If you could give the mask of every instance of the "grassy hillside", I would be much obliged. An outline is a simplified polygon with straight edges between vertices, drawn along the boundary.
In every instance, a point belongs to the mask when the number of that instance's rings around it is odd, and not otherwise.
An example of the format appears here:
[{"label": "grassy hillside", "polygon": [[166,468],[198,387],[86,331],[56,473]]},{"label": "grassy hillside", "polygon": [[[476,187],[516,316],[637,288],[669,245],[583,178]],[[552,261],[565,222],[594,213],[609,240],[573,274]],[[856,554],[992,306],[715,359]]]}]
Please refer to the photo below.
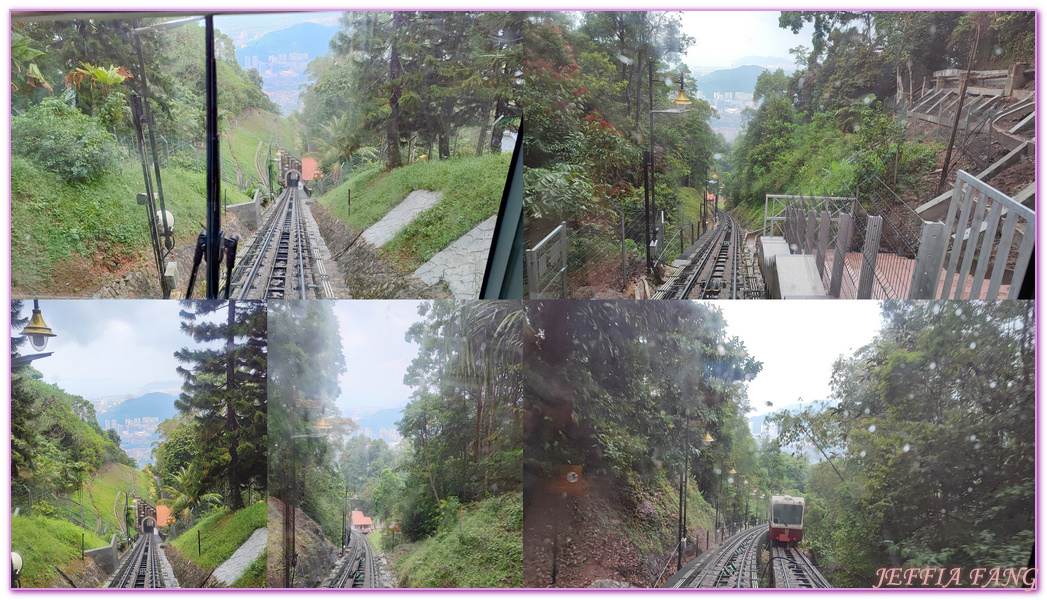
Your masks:
[{"label": "grassy hillside", "polygon": [[[231,158],[235,158],[248,179],[253,181],[259,179],[254,162],[259,142],[269,144],[271,140],[282,149],[289,150],[298,156],[298,144],[294,126],[290,121],[273,113],[256,109],[251,109],[237,118],[235,125],[229,124],[226,129],[226,134],[222,136],[221,152],[224,157],[231,152]],[[223,168],[230,168],[231,163],[223,159]],[[262,157],[267,158],[265,145],[263,146]],[[230,179],[235,179],[235,174],[227,173]],[[276,152],[275,147],[272,154],[274,159]]]},{"label": "grassy hillside", "polygon": [[[224,510],[200,521],[172,542],[175,548],[187,559],[209,572],[227,560],[251,535],[256,529],[266,527],[266,502],[259,502],[235,513]],[[197,533],[200,532],[201,546],[199,555],[197,549]]]},{"label": "grassy hillside", "polygon": [[[431,162],[420,161],[383,174],[377,167],[359,171],[346,182],[324,195],[320,200],[334,215],[359,231],[375,223],[415,190],[443,191],[443,197],[440,203],[420,215],[382,249],[387,253],[397,257],[406,268],[416,268],[481,222],[498,212],[500,205],[511,158],[509,153]],[[347,214],[346,197],[351,190],[352,214]]]},{"label": "grassy hillside", "polygon": [[[39,293],[76,294],[85,280],[104,279],[107,273],[119,273],[126,267],[152,262],[151,244],[145,207],[137,205],[136,196],[145,190],[141,164],[126,160],[112,176],[88,183],[71,183],[19,156],[12,156],[12,198],[11,221],[13,240],[17,240],[12,256],[12,287],[15,295],[31,295]],[[206,218],[206,182],[204,174],[171,167],[162,170],[163,185],[166,209],[174,214],[177,245],[193,243]],[[231,186],[223,186],[223,193],[231,204],[251,200]]]},{"label": "grassy hillside", "polygon": [[125,502],[124,494],[130,489],[151,504],[155,504],[155,500],[151,497],[151,490],[147,476],[142,472],[125,465],[114,463],[108,463],[85,483],[83,496],[85,504],[96,511],[105,524],[113,531],[118,530],[118,522],[114,507],[118,497],[121,510]]},{"label": "grassy hillside", "polygon": [[[88,549],[104,546],[108,543],[91,531],[85,531],[69,521],[38,516],[14,516],[11,521],[11,530],[12,550],[19,553],[23,560],[21,583],[23,587],[47,587],[53,578],[59,577],[55,566],[67,574],[74,573],[80,570],[84,564],[81,558],[81,550],[82,534],[84,547]],[[64,580],[59,587],[68,587]]]},{"label": "grassy hillside", "polygon": [[401,558],[396,566],[403,587],[451,587],[467,588],[522,587],[523,542],[522,537],[523,513],[521,493],[510,493],[469,506],[457,521],[442,524],[436,535],[422,542],[417,549]]}]

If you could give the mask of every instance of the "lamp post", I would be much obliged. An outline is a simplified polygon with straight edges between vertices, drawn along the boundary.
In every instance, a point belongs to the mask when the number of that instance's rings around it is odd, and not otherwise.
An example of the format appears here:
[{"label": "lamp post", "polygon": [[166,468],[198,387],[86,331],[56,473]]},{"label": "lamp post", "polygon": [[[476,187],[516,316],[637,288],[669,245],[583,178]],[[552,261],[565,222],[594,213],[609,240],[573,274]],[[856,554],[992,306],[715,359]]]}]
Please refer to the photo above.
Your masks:
[{"label": "lamp post", "polygon": [[[734,477],[737,473],[733,466],[732,466],[729,472],[728,485],[731,485],[735,483],[735,479]],[[736,501],[732,501],[732,524],[731,528],[733,529],[733,521],[736,520]]]},{"label": "lamp post", "polygon": [[[45,349],[49,338],[56,336],[43,320],[38,300],[34,300],[34,306],[29,323],[22,329],[21,335],[28,338],[32,347],[39,352]],[[34,360],[51,356],[52,352],[20,356],[12,356],[11,369],[27,366]]]},{"label": "lamp post", "polygon": [[[684,466],[680,484],[680,507],[678,513],[679,517],[678,530],[678,570],[682,565],[682,553],[686,538],[686,504],[685,500],[688,486],[690,445],[689,434],[692,422],[688,419],[685,430],[685,439]],[[704,437],[701,441],[701,446],[706,447],[715,441],[711,436],[707,430]],[[704,425],[704,423],[696,423],[696,425]]]},{"label": "lamp post", "polygon": [[[296,455],[293,440],[303,438],[315,438],[326,437],[331,427],[321,412],[321,417],[313,426],[317,433],[295,434],[289,434],[291,459],[290,487],[288,495],[289,501],[285,507],[285,550],[284,554],[285,564],[285,587],[289,588],[293,587],[293,580],[292,569],[296,568],[297,562],[296,537],[296,507],[298,500],[296,478]],[[294,408],[297,396],[296,390],[292,385],[292,418],[294,414]],[[293,418],[291,427],[288,432],[293,431]]]},{"label": "lamp post", "polygon": [[[654,193],[654,152],[653,119],[655,113],[681,114],[689,111],[685,109],[659,110],[654,110],[653,96],[654,74],[653,68],[654,64],[654,57],[648,57],[649,83],[649,152],[646,152],[644,170],[645,202],[645,236],[647,269],[649,273],[653,271],[650,249],[651,242],[650,235],[650,209],[654,204],[655,200]],[[684,82],[683,74],[681,72],[680,81],[680,89],[678,95],[672,102],[677,105],[682,106],[691,104],[690,100],[686,97],[683,90]]]}]

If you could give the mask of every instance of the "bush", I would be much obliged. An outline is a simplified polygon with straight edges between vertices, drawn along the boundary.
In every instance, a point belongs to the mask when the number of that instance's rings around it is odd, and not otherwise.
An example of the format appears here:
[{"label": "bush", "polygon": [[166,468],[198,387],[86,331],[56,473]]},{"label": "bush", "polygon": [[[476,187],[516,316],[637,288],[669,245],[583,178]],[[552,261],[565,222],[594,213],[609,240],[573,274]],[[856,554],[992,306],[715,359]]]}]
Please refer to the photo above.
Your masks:
[{"label": "bush", "polygon": [[25,157],[70,182],[92,181],[113,170],[118,166],[121,155],[115,141],[99,124],[97,120],[84,114],[55,98],[47,98],[24,114],[12,118],[12,153]]},{"label": "bush", "polygon": [[34,515],[43,517],[54,518],[57,514],[57,510],[55,506],[43,499],[32,506]]}]

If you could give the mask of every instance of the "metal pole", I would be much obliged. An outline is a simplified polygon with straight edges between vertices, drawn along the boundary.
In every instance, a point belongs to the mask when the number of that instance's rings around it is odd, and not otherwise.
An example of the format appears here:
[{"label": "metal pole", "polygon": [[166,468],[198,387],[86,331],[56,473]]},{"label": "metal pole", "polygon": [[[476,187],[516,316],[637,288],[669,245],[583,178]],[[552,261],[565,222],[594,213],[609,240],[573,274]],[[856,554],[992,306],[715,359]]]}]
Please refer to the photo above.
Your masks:
[{"label": "metal pole", "polygon": [[[650,205],[654,206],[655,202],[654,159],[653,114],[653,57],[648,57],[649,75],[649,142],[650,146],[648,178],[650,185]],[[647,249],[647,266],[649,273],[652,269],[650,257],[650,242],[648,233]],[[648,232],[650,231],[649,212],[648,212],[646,225]]]},{"label": "metal pole", "polygon": [[221,218],[220,193],[220,167],[215,50],[213,15],[208,14],[205,18],[205,67],[206,113],[207,175],[206,258],[206,298],[217,299],[218,293],[221,241],[219,237]]},{"label": "metal pole", "polygon": [[627,278],[626,258],[625,239],[625,218],[624,211],[620,212],[621,232],[621,251],[623,275],[623,290],[628,283]]}]

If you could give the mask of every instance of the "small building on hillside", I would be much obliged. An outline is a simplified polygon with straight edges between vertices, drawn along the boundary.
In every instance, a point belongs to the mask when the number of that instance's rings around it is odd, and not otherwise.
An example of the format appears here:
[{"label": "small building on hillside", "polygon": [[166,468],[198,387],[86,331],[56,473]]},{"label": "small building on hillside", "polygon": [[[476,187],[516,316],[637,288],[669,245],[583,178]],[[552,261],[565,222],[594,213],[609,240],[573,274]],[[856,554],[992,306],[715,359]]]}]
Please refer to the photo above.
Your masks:
[{"label": "small building on hillside", "polygon": [[367,517],[360,511],[353,510],[351,516],[351,523],[352,531],[361,534],[367,534],[373,531],[374,527],[371,518]]}]

